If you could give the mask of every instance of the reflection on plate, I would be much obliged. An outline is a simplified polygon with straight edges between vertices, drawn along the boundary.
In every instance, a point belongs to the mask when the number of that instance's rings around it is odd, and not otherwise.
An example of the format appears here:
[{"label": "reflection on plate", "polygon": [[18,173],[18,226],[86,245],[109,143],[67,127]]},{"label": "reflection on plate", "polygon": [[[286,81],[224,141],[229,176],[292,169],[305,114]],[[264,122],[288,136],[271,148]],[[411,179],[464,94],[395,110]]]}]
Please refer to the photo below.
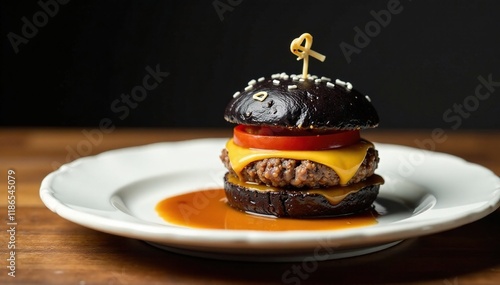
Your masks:
[{"label": "reflection on plate", "polygon": [[386,182],[380,189],[380,194],[375,204],[380,215],[377,225],[341,230],[268,232],[247,230],[212,230],[181,227],[166,223],[155,211],[156,203],[167,197],[197,190],[221,187],[224,170],[218,156],[225,143],[226,139],[203,139],[187,141],[154,144],[111,151],[94,156],[82,158],[65,165],[45,178],[41,185],[40,196],[47,207],[65,219],[96,230],[121,236],[144,240],[166,250],[205,257],[241,260],[268,261],[296,260],[308,256],[316,256],[326,259],[346,257],[369,253],[387,248],[404,239],[435,233],[457,227],[479,219],[494,211],[500,204],[500,179],[488,169],[450,155],[395,145],[376,144],[381,160],[377,173],[383,176]]}]

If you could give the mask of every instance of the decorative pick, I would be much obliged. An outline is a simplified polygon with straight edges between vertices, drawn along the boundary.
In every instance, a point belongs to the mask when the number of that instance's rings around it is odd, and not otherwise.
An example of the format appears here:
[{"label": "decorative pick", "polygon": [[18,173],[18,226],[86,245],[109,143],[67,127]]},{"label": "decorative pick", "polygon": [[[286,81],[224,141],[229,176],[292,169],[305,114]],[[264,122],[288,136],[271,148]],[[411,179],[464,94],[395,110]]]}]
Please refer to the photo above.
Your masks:
[{"label": "decorative pick", "polygon": [[[308,73],[309,55],[323,62],[327,57],[311,49],[313,38],[309,33],[304,33],[298,38],[296,38],[291,42],[290,49],[293,54],[298,56],[297,60],[304,59],[303,66],[302,77],[307,80]],[[301,44],[305,41],[304,46]]]}]

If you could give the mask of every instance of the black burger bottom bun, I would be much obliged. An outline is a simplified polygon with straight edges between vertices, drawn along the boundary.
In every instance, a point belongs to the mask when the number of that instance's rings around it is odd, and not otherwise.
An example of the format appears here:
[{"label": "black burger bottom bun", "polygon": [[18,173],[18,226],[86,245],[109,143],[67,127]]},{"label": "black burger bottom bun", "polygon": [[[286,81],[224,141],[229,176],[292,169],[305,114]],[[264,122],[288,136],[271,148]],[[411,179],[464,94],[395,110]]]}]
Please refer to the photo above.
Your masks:
[{"label": "black burger bottom bun", "polygon": [[[247,185],[245,186],[238,182],[238,178],[228,172],[224,177],[224,187],[228,203],[232,207],[241,211],[270,215],[278,217],[301,218],[312,218],[334,216],[353,214],[371,208],[372,204],[375,200],[379,191],[379,186],[383,183],[383,179],[377,175],[373,175],[362,182],[358,183],[359,190],[350,192],[340,201],[336,203],[332,203],[324,196],[316,192],[326,190],[313,189],[309,190],[300,190],[273,188],[273,190],[267,190],[261,191],[252,186]],[[259,186],[262,187],[270,188],[266,186]]]}]

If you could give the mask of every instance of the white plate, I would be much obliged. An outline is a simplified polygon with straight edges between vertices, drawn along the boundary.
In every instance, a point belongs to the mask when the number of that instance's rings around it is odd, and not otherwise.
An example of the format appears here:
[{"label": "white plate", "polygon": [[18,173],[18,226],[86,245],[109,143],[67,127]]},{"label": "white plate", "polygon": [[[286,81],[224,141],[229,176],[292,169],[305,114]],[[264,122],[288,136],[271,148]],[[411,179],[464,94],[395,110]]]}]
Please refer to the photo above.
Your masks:
[{"label": "white plate", "polygon": [[369,253],[387,248],[402,240],[447,230],[475,221],[494,211],[500,204],[500,179],[488,169],[450,155],[401,146],[375,143],[381,160],[377,173],[383,176],[386,180],[375,203],[377,210],[384,213],[376,225],[342,230],[269,232],[265,231],[233,230],[211,230],[181,227],[166,223],[155,211],[155,205],[166,197],[201,189],[221,187],[224,169],[218,157],[226,139],[202,139],[188,141],[154,144],[110,151],[95,156],[82,158],[65,165],[45,178],[41,183],[40,196],[47,207],[65,219],[96,230],[121,236],[143,240],[172,251],[212,258],[264,261],[302,260],[307,257],[319,260],[346,257]]}]

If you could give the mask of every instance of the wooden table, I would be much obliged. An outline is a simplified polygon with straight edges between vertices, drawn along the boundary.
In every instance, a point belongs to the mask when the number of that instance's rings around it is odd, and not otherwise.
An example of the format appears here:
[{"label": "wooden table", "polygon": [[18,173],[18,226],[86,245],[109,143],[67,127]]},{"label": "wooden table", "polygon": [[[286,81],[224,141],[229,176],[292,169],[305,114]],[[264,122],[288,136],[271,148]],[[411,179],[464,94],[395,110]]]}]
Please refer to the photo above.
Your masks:
[{"label": "wooden table", "polygon": [[[500,214],[499,210],[480,220],[453,230],[409,240],[393,248],[374,254],[353,258],[320,262],[315,270],[301,273],[300,282],[286,282],[282,278],[284,272],[301,266],[301,262],[291,263],[260,263],[217,261],[185,256],[159,250],[140,241],[98,232],[69,222],[48,210],[41,202],[38,193],[41,180],[56,167],[76,158],[74,151],[79,147],[82,155],[89,155],[112,149],[163,141],[181,140],[202,137],[229,137],[231,130],[117,129],[100,137],[95,129],[84,129],[0,129],[0,175],[2,230],[0,234],[0,284],[189,284],[244,284],[265,283],[288,284],[329,283],[368,284],[403,283],[448,285],[463,284],[500,284]],[[433,135],[433,130],[413,131],[397,131],[376,130],[365,133],[365,137],[374,141],[423,147],[453,154],[482,165],[500,175],[500,132],[467,132],[445,131],[445,137]],[[8,276],[8,243],[10,238],[7,223],[7,173],[9,169],[15,170],[16,182],[16,268],[15,277]]]}]

